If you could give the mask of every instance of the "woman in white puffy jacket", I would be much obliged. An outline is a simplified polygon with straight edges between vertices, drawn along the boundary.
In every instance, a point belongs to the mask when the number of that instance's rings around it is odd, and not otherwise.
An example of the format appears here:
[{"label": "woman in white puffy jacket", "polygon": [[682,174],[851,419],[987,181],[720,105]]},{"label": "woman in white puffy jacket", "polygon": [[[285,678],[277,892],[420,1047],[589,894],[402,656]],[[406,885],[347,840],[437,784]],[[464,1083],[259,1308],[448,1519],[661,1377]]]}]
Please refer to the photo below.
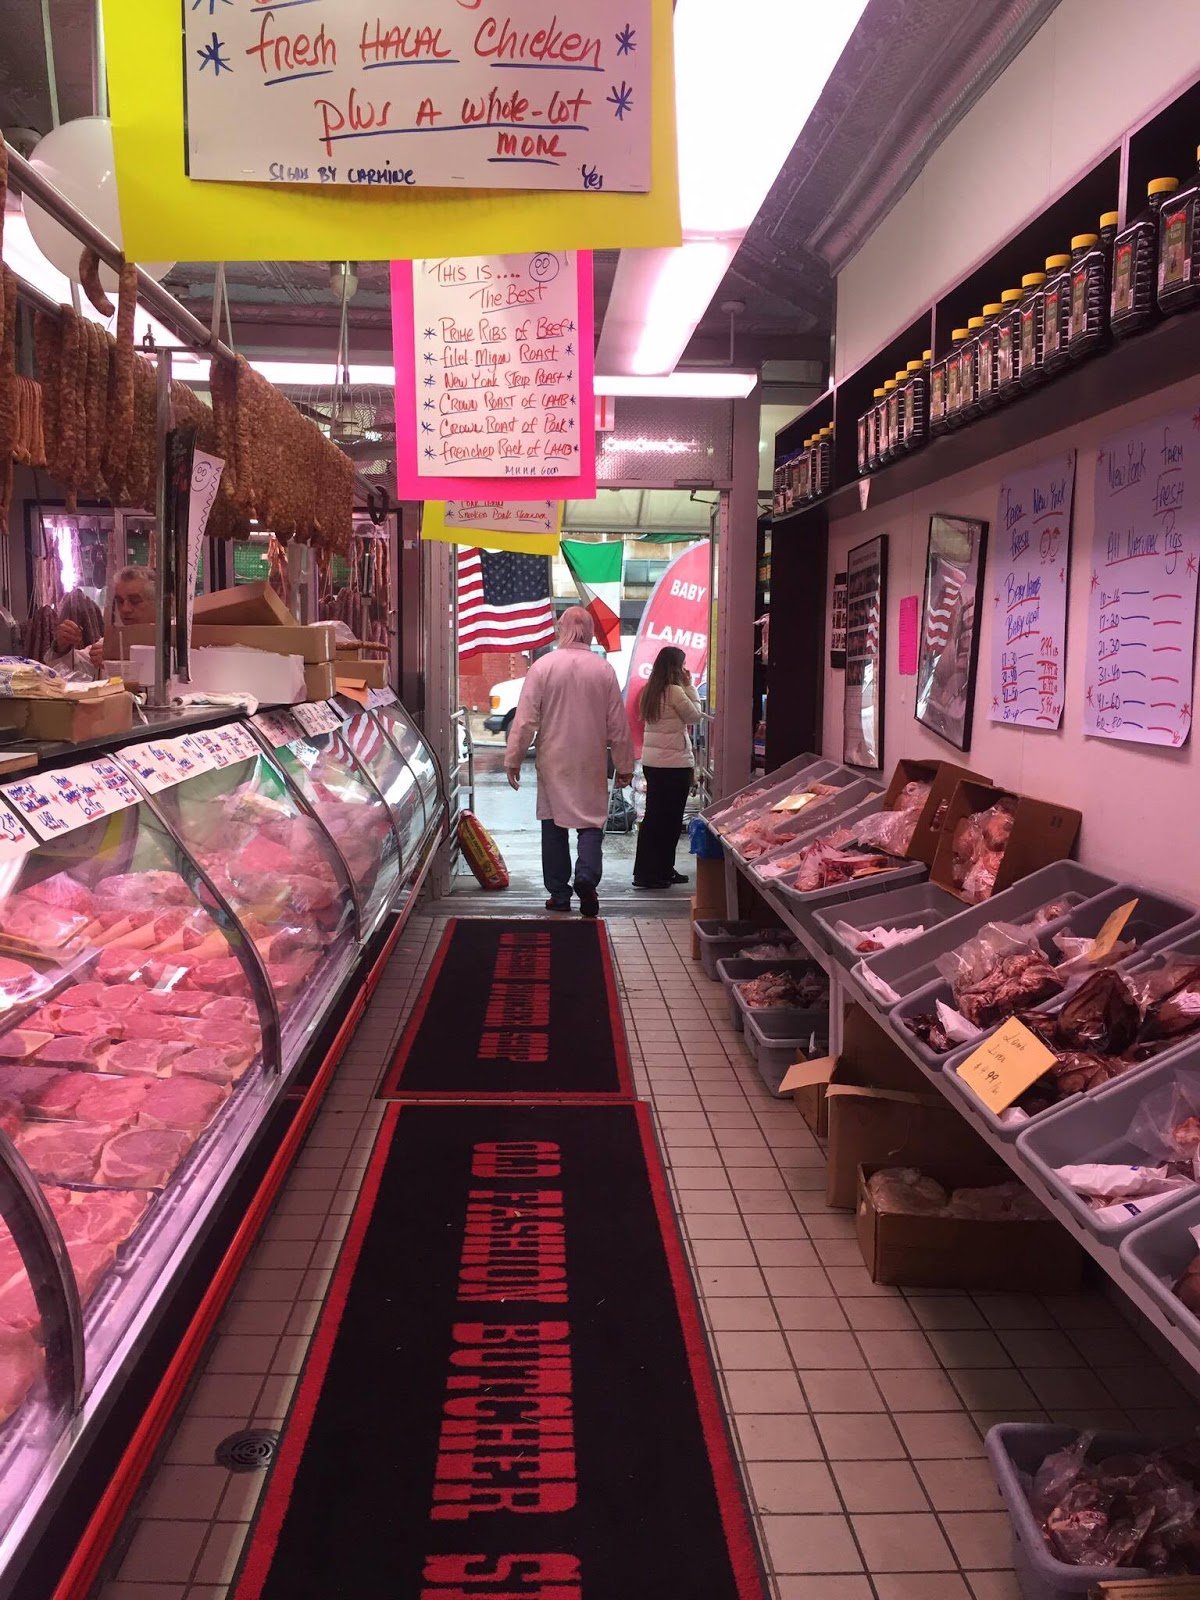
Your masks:
[{"label": "woman in white puffy jacket", "polygon": [[689,881],[675,870],[674,860],[688,794],[694,778],[694,762],[689,728],[700,720],[701,709],[681,648],[667,646],[659,652],[639,700],[639,712],[645,724],[642,764],[646,785],[646,807],[639,831],[633,876],[634,888],[661,889]]}]

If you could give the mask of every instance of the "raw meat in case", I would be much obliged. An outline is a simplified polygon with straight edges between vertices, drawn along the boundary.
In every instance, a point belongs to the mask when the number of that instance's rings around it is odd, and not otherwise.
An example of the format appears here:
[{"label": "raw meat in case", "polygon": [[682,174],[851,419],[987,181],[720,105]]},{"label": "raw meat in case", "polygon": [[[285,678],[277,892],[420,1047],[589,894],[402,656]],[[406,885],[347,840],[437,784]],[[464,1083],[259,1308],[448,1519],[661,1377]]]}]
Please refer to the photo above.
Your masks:
[{"label": "raw meat in case", "polygon": [[93,1076],[81,1094],[74,1110],[74,1116],[79,1120],[118,1127],[130,1125],[138,1114],[148,1091],[158,1086],[146,1078],[134,1078]]},{"label": "raw meat in case", "polygon": [[193,1143],[192,1135],[173,1130],[136,1128],[126,1132],[118,1134],[105,1145],[97,1174],[97,1182],[120,1187],[160,1188],[167,1182]]},{"label": "raw meat in case", "polygon": [[0,1422],[6,1421],[17,1409],[42,1373],[43,1354],[30,1335],[0,1337]]},{"label": "raw meat in case", "polygon": [[100,1154],[112,1132],[109,1128],[63,1121],[29,1123],[19,1132],[16,1141],[17,1149],[36,1176],[58,1182],[90,1182],[94,1179]]},{"label": "raw meat in case", "polygon": [[0,1061],[14,1061],[25,1060],[35,1057],[41,1048],[54,1037],[53,1032],[40,1029],[13,1029],[0,1037]]},{"label": "raw meat in case", "polygon": [[105,1032],[90,1038],[80,1034],[65,1034],[51,1040],[38,1051],[36,1059],[39,1066],[76,1067],[98,1070],[101,1059],[110,1044],[109,1037]]},{"label": "raw meat in case", "polygon": [[228,1095],[227,1088],[193,1078],[174,1076],[147,1084],[138,1119],[139,1128],[170,1128],[199,1133],[208,1126]]},{"label": "raw meat in case", "polygon": [[110,1046],[103,1063],[108,1072],[153,1077],[166,1070],[175,1058],[188,1048],[184,1043],[137,1039],[119,1042]]},{"label": "raw meat in case", "polygon": [[30,1090],[24,1097],[25,1110],[28,1117],[59,1120],[71,1118],[82,1094],[95,1080],[94,1075],[79,1071],[43,1073],[44,1082],[41,1086]]},{"label": "raw meat in case", "polygon": [[53,1004],[68,1009],[102,1006],[107,1014],[120,1014],[132,1010],[140,1004],[145,997],[135,988],[93,981],[78,984],[66,989],[55,997]]},{"label": "raw meat in case", "polygon": [[231,1051],[228,1047],[193,1047],[185,1050],[172,1060],[170,1069],[173,1077],[191,1077],[217,1084],[233,1084],[243,1075],[250,1062],[244,1053]]}]

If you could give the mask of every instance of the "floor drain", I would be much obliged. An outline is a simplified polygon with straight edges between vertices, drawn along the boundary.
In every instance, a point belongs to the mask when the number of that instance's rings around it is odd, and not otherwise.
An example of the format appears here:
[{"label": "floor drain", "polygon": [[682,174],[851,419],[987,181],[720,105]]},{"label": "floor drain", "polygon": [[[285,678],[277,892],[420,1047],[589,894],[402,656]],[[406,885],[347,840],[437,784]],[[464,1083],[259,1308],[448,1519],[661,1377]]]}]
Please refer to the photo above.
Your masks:
[{"label": "floor drain", "polygon": [[240,1431],[229,1436],[218,1444],[215,1453],[216,1463],[234,1472],[247,1472],[264,1470],[270,1465],[279,1441],[279,1431],[266,1429],[253,1429]]}]

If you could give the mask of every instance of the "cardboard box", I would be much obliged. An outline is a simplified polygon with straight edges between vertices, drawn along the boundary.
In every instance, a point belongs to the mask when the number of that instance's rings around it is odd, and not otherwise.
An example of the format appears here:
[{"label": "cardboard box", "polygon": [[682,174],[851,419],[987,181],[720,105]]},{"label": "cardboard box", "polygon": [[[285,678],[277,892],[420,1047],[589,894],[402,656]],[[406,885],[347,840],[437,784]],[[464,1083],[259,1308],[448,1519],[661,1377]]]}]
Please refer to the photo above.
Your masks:
[{"label": "cardboard box", "polygon": [[388,687],[388,663],[383,660],[368,660],[346,657],[339,654],[336,659],[335,674],[339,680],[364,683],[367,688],[380,689]]},{"label": "cardboard box", "polygon": [[952,874],[953,839],[956,826],[965,816],[988,809],[1006,794],[1016,800],[1013,828],[996,877],[993,893],[1002,891],[1039,868],[1072,856],[1082,819],[1081,811],[1021,795],[989,784],[967,781],[958,784],[949,805],[930,874],[930,882],[965,901],[963,891],[954,884]]},{"label": "cardboard box", "polygon": [[241,585],[195,597],[193,622],[226,626],[299,626],[296,619],[273,588],[267,583]]},{"label": "cardboard box", "polygon": [[[866,1186],[878,1166],[866,1163],[858,1170],[856,1233],[863,1260],[874,1282],[906,1287],[950,1288],[1030,1293],[1068,1293],[1078,1285],[1082,1268],[1082,1249],[1058,1222],[1049,1217],[1036,1221],[992,1221],[930,1215],[879,1213]],[[949,1188],[1008,1181],[1011,1173],[993,1158],[985,1165],[950,1162],[911,1163]]]},{"label": "cardboard box", "polygon": [[930,784],[930,792],[920,814],[905,858],[920,861],[932,867],[950,802],[960,781],[967,780],[987,784],[991,782],[990,776],[977,773],[949,762],[914,760],[900,760],[897,765],[885,794],[882,810],[892,810],[901,791],[908,782],[926,782]]},{"label": "cardboard box", "polygon": [[995,1161],[989,1148],[940,1093],[930,1088],[919,1068],[861,1006],[850,1006],[846,1014],[841,1055],[797,1064],[783,1077],[779,1094],[806,1091],[797,1106],[810,1127],[827,1120],[827,1203],[834,1208],[853,1209],[857,1199],[857,1169],[861,1164],[921,1166],[925,1162],[959,1158],[976,1166]]},{"label": "cardboard box", "polygon": [[130,731],[133,724],[133,697],[120,689],[88,699],[22,699],[0,700],[0,727],[12,730],[24,739],[74,743]]},{"label": "cardboard box", "polygon": [[328,700],[332,698],[336,691],[336,670],[332,662],[306,665],[304,671],[306,698],[310,701]]},{"label": "cardboard box", "polygon": [[[269,626],[233,626],[198,624],[193,628],[190,641],[193,648],[228,647],[260,649],[271,653],[298,656],[307,664],[332,663],[335,655],[335,623],[322,623],[305,626],[297,624]],[[106,659],[129,660],[129,646],[154,644],[154,625],[144,624],[112,631],[105,636]]]},{"label": "cardboard box", "polygon": [[705,904],[699,894],[693,894],[691,901],[691,954],[693,961],[700,961],[702,957],[699,938],[695,926],[697,920],[719,920],[724,918],[725,914],[724,898],[723,893],[720,905]]},{"label": "cardboard box", "polygon": [[727,912],[726,899],[725,863],[723,859],[714,859],[696,856],[691,858],[694,865],[695,875],[695,899],[706,908],[718,908],[707,913],[712,916],[720,918],[730,915],[736,915],[736,911]]}]

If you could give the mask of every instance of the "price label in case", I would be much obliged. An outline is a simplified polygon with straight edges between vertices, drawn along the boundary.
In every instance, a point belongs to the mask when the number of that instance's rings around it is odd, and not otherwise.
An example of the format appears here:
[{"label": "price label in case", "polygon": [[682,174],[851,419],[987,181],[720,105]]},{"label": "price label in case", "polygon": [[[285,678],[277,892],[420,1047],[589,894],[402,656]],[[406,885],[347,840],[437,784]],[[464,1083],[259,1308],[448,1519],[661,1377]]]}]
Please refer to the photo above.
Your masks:
[{"label": "price label in case", "polygon": [[248,728],[235,724],[230,724],[213,731],[208,737],[216,741],[226,753],[227,760],[238,761],[255,757],[259,754],[259,748]]},{"label": "price label in case", "polygon": [[0,805],[0,862],[12,860],[37,847],[38,841],[21,820],[22,819]]},{"label": "price label in case", "polygon": [[1005,1110],[1055,1063],[1057,1058],[1054,1052],[1025,1025],[1014,1018],[1009,1020],[958,1066],[957,1073],[987,1107],[996,1114]]},{"label": "price label in case", "polygon": [[395,690],[389,687],[368,690],[367,704],[368,710],[393,704],[398,700]]},{"label": "price label in case", "polygon": [[292,715],[308,735],[313,736],[339,731],[343,719],[335,707],[327,701],[299,703],[292,708]]},{"label": "price label in case", "polygon": [[137,804],[140,797],[128,777],[111,759],[101,758],[95,761],[42,774],[1,786],[0,791],[40,840],[45,840],[80,827],[87,823]]},{"label": "price label in case", "polygon": [[251,720],[253,725],[274,750],[289,744],[296,738],[296,728],[286,713],[266,711],[256,714]]},{"label": "price label in case", "polygon": [[215,762],[194,736],[190,735],[178,739],[153,741],[123,749],[121,754],[148,792],[156,793],[211,769]]}]

